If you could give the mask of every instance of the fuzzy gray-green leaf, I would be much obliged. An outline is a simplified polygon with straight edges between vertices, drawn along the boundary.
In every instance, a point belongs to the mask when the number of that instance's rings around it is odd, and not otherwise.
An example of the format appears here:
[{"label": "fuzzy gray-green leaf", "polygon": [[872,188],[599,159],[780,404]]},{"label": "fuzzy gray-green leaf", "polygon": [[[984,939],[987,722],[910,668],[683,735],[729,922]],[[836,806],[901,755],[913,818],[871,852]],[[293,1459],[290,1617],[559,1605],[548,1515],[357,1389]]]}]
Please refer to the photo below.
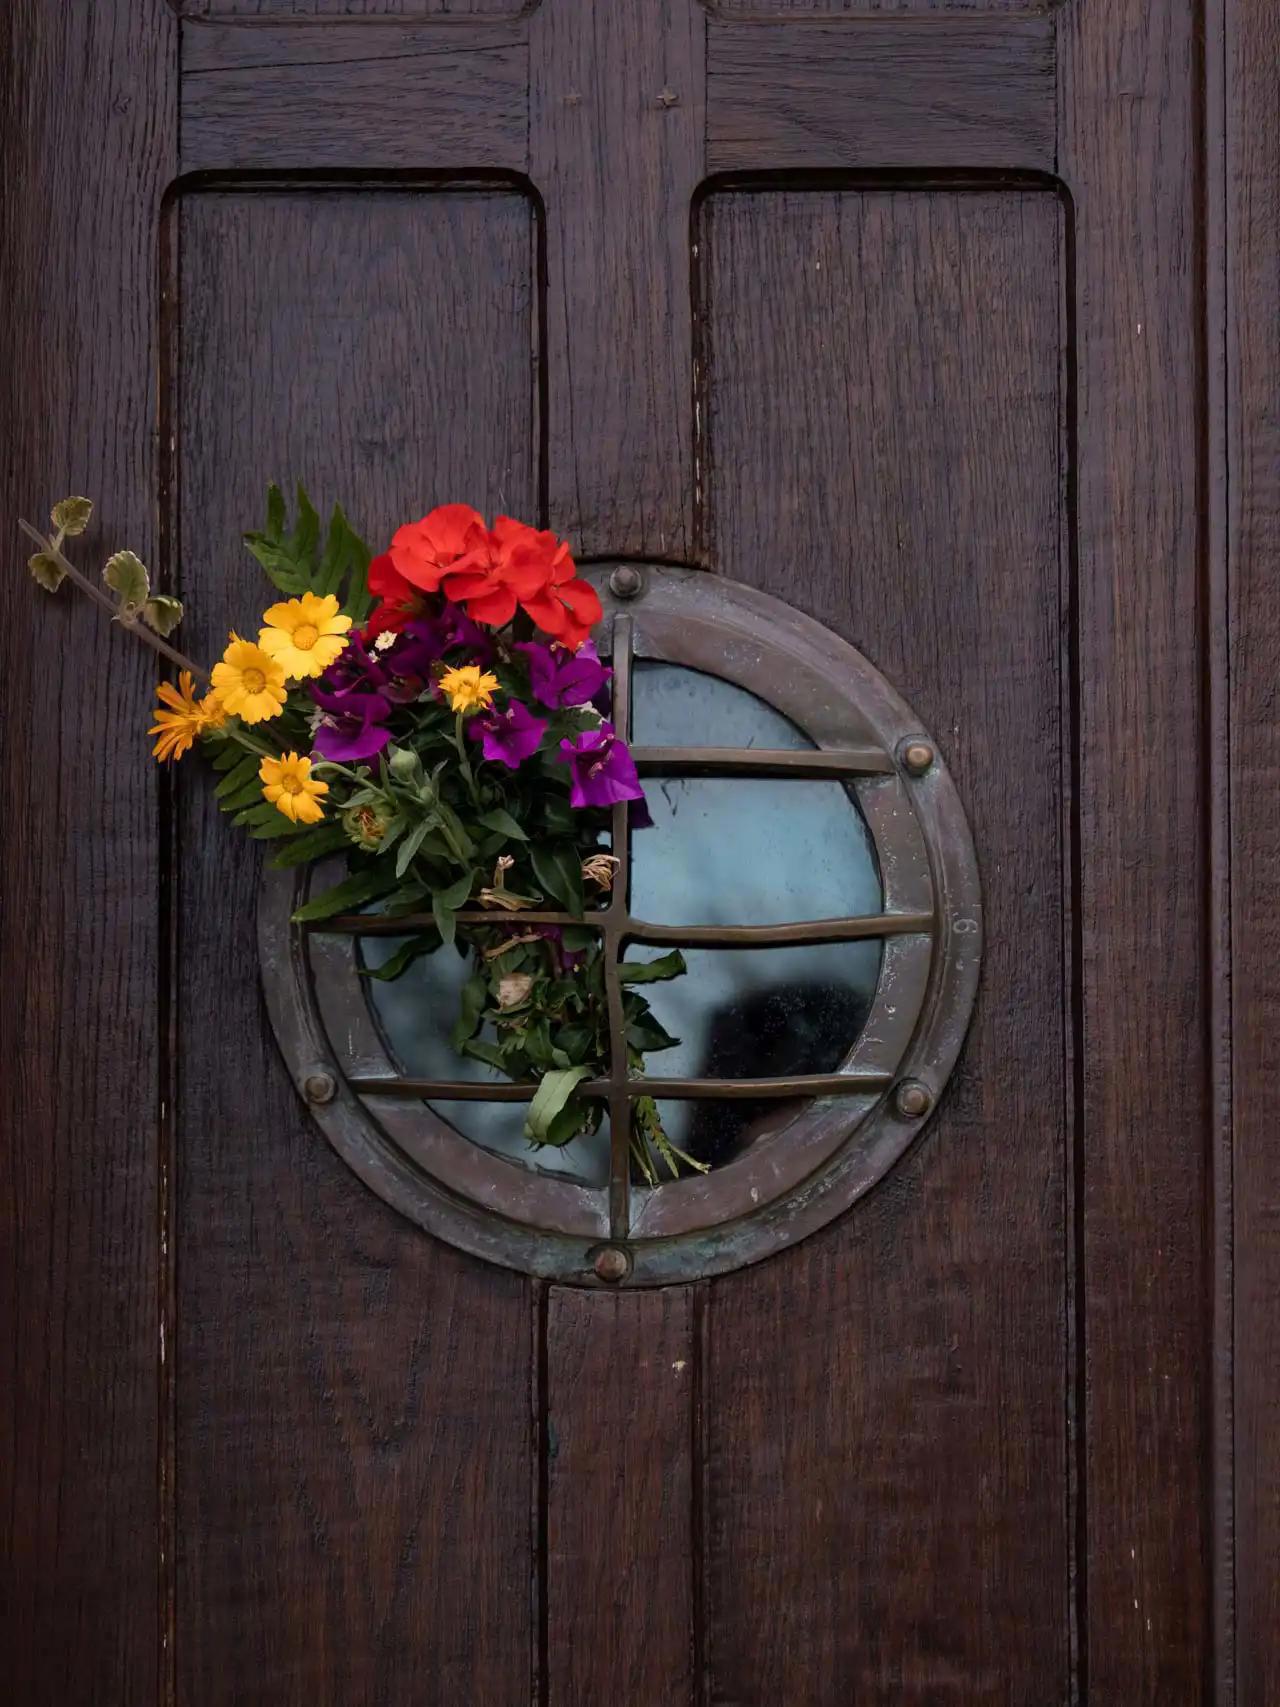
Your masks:
[{"label": "fuzzy gray-green leaf", "polygon": [[180,600],[169,595],[155,595],[148,598],[142,606],[142,618],[152,629],[163,637],[168,636],[176,627],[183,617],[183,606]]},{"label": "fuzzy gray-green leaf", "polygon": [[65,572],[55,559],[48,553],[42,552],[35,554],[28,559],[28,567],[33,577],[41,587],[50,592],[57,590],[65,576]]},{"label": "fuzzy gray-green leaf", "polygon": [[50,513],[53,526],[67,536],[76,536],[84,533],[92,515],[94,506],[92,501],[86,497],[74,496],[59,501]]},{"label": "fuzzy gray-green leaf", "polygon": [[118,594],[123,611],[132,616],[145,604],[150,592],[149,574],[144,564],[131,550],[121,550],[109,558],[103,570],[105,584]]}]

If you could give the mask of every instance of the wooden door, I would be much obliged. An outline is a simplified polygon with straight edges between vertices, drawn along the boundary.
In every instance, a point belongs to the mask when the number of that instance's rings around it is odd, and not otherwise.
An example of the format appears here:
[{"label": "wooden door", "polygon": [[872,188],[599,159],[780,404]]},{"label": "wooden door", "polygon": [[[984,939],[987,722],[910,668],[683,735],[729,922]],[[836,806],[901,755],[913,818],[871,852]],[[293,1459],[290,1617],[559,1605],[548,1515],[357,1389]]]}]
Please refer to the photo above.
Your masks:
[{"label": "wooden door", "polygon": [[[4,918],[5,1320],[14,1323],[2,1417],[16,1703],[680,1705],[1269,1702],[1278,1699],[1276,1454],[1261,1425],[1274,1396],[1275,1176],[1260,1102],[1274,1076],[1275,976],[1252,928],[1274,896],[1274,748],[1262,684],[1274,659],[1266,386],[1280,368],[1273,327],[1246,338],[1248,304],[1280,267],[1275,224],[1252,193],[1280,170],[1262,5],[1129,0],[975,10],[960,0],[176,0],[12,0],[6,11],[6,514],[36,515],[66,489],[99,498],[94,545],[139,544],[190,602],[189,648],[209,650],[259,591],[237,544],[271,475],[342,501],[372,538],[445,498],[547,520],[583,557],[684,563],[770,590],[854,641],[937,731],[975,831],[988,921],[982,992],[962,1062],[923,1138],[865,1203],[775,1259],[710,1281],[614,1295],[543,1284],[435,1243],[366,1191],[322,1142],[280,1063],[261,1002],[254,937],[255,853],[229,836],[198,777],[160,778],[142,748],[151,664],[77,610],[12,581],[5,605]],[[1228,802],[1245,841],[1236,912],[1236,1116],[1232,1128]],[[1232,1336],[1248,1361],[1233,1411]]]}]

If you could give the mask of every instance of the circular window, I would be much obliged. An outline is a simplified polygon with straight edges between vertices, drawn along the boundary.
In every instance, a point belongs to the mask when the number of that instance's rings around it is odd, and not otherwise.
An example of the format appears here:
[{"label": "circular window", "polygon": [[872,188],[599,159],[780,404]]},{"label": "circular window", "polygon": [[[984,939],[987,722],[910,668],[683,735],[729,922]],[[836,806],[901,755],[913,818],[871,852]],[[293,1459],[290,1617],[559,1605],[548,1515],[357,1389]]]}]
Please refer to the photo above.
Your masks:
[{"label": "circular window", "polygon": [[[425,1229],[487,1259],[558,1280],[591,1284],[655,1284],[713,1274],[762,1258],[830,1220],[869,1188],[906,1149],[935,1105],[960,1048],[976,989],[982,926],[976,864],[962,809],[934,745],[884,679],[847,643],[778,600],[706,573],[625,565],[591,572],[606,607],[598,644],[614,663],[615,725],[631,739],[654,826],[638,828],[627,805],[614,809],[613,850],[624,864],[608,905],[587,918],[604,937],[616,1072],[583,1088],[606,1109],[599,1130],[559,1150],[532,1151],[523,1138],[524,1107],[534,1092],[454,1053],[448,1036],[466,963],[441,951],[390,983],[364,976],[396,952],[395,921],[355,917],[300,929],[289,921],[302,899],[294,872],[267,873],[259,919],[267,1000],[282,1052],[332,1145],[374,1191]],[[661,1055],[662,1077],[626,1074],[624,969],[676,947],[684,953],[688,974],[648,995],[656,1019],[680,1044]],[[636,1161],[632,1120],[638,1099],[654,1099],[673,1143],[705,1168],[668,1178]]]}]

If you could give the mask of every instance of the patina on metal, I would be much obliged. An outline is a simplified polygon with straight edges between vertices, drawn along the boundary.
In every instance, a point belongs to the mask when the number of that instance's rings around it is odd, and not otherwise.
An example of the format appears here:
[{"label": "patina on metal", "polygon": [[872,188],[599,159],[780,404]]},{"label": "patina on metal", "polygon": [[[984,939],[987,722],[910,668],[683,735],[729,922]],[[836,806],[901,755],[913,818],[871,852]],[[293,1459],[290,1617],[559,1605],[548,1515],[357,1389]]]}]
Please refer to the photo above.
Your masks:
[{"label": "patina on metal", "polygon": [[[766,595],[702,572],[620,563],[590,572],[606,606],[600,646],[614,667],[613,722],[625,739],[630,729],[632,662],[637,657],[685,665],[737,683],[782,712],[816,744],[810,749],[634,748],[641,774],[833,779],[853,791],[874,842],[883,890],[882,912],[798,923],[670,926],[635,918],[629,910],[630,806],[613,808],[612,839],[618,866],[607,900],[586,915],[604,945],[611,1070],[581,1089],[608,1107],[611,1141],[609,1184],[599,1189],[527,1168],[472,1144],[426,1105],[432,1100],[528,1101],[535,1085],[421,1079],[401,1073],[372,1015],[355,948],[360,936],[403,934],[425,918],[347,915],[301,930],[289,918],[305,893],[308,874],[268,873],[260,914],[260,942],[269,1008],[285,1056],[331,1143],[371,1188],[427,1230],[492,1261],[554,1279],[588,1285],[652,1285],[720,1272],[760,1259],[825,1223],[869,1189],[913,1142],[933,1109],[960,1049],[977,989],[982,910],[976,863],[961,805],[936,748],[896,693],[856,650],[810,619]],[[837,1072],[762,1079],[664,1079],[629,1074],[620,968],[626,944],[750,947],[865,940],[883,941],[881,971],[870,1015]],[[632,1103],[641,1095],[664,1099],[771,1099],[783,1105],[782,1122],[713,1173],[645,1187],[633,1182],[629,1146]],[[565,913],[524,912],[527,923],[581,923]],[[492,914],[463,912],[458,920],[491,923]]]}]

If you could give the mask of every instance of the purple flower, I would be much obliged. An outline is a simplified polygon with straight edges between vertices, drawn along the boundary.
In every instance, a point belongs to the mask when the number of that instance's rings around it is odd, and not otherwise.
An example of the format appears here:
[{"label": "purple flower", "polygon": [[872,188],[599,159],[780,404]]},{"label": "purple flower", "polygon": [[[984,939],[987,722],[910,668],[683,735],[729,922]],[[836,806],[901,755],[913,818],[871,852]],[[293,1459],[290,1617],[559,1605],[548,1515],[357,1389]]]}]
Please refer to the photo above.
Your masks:
[{"label": "purple flower", "polygon": [[593,642],[587,638],[575,654],[559,644],[545,645],[538,642],[519,642],[514,649],[525,654],[528,664],[533,695],[544,706],[554,709],[593,703],[601,696],[612,674],[611,670],[602,664]]},{"label": "purple flower", "polygon": [[374,757],[390,740],[390,731],[383,727],[393,708],[392,682],[386,667],[368,651],[359,636],[352,636],[340,658],[317,680],[309,684],[311,699],[326,714],[315,731],[313,747],[322,757],[337,762],[351,762]]},{"label": "purple flower", "polygon": [[512,701],[504,711],[494,708],[487,713],[470,721],[466,729],[470,738],[482,740],[484,758],[500,763],[513,770],[536,751],[547,728],[546,720],[537,718],[520,702]]},{"label": "purple flower", "polygon": [[596,729],[560,741],[560,762],[569,764],[572,772],[571,805],[576,808],[608,806],[625,800],[644,800],[634,761],[626,744],[617,737],[611,724],[604,722]]}]

